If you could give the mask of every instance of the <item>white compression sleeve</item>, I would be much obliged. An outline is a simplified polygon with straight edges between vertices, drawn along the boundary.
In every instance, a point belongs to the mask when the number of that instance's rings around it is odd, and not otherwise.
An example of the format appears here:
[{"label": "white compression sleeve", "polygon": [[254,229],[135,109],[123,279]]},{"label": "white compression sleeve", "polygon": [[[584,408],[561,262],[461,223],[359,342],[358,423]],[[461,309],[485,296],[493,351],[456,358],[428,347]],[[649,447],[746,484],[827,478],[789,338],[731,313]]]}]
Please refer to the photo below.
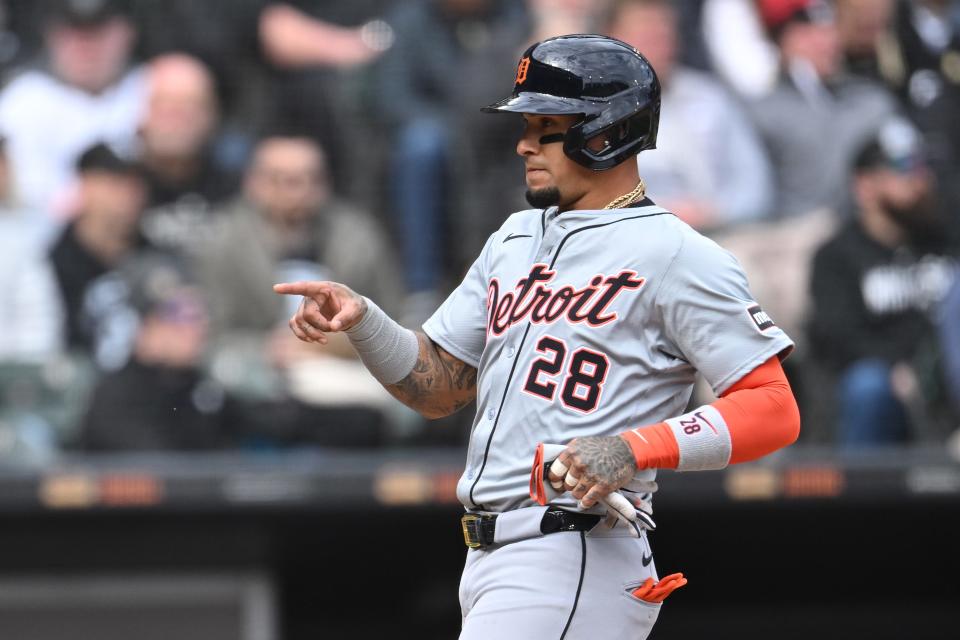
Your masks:
[{"label": "white compression sleeve", "polygon": [[358,323],[344,332],[359,355],[361,360],[374,377],[383,384],[392,384],[404,379],[413,369],[419,356],[419,340],[414,332],[401,326],[393,320],[370,299],[365,298],[367,309],[364,315]]}]

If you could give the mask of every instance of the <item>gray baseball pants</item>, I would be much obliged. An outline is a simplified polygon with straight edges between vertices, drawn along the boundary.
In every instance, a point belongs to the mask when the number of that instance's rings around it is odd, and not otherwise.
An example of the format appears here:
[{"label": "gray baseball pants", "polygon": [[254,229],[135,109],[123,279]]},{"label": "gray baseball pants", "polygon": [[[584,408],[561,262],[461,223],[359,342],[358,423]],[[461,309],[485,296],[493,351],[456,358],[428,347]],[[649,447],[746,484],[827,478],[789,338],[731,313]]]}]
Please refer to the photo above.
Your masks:
[{"label": "gray baseball pants", "polygon": [[661,605],[646,603],[630,593],[650,576],[658,580],[646,535],[638,539],[628,536],[622,527],[600,533],[602,523],[593,532],[561,532],[468,551],[459,591],[463,621],[460,640],[527,640],[531,638],[565,640],[643,640],[648,636],[658,616]]}]

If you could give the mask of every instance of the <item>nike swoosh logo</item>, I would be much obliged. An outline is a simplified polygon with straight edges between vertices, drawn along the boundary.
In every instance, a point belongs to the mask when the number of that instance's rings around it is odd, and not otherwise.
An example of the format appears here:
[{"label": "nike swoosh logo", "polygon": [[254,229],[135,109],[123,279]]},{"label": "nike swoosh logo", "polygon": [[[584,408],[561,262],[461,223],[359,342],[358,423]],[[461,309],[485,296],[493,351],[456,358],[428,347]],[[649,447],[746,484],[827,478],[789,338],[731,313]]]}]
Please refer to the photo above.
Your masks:
[{"label": "nike swoosh logo", "polygon": [[694,415],[699,419],[706,423],[714,432],[715,434],[719,434],[717,430],[703,414],[703,412],[696,412]]},{"label": "nike swoosh logo", "polygon": [[521,234],[519,235],[510,233],[503,241],[504,244],[508,241],[519,238],[528,238],[532,237],[532,235],[526,234]]},{"label": "nike swoosh logo", "polygon": [[645,567],[649,565],[651,563],[652,559],[652,554],[648,555],[644,555],[642,558],[642,566]]}]

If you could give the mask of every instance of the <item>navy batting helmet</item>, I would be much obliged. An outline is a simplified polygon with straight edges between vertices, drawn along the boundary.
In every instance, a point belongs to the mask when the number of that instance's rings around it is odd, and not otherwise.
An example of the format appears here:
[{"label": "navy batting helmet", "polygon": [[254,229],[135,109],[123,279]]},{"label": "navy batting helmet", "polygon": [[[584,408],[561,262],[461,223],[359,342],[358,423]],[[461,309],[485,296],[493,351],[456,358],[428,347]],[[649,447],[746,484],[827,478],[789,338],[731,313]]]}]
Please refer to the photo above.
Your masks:
[{"label": "navy batting helmet", "polygon": [[[579,164],[597,171],[612,168],[643,150],[655,148],[660,111],[660,84],[652,66],[637,50],[622,41],[599,35],[566,35],[545,40],[529,47],[519,61],[513,93],[509,97],[483,108],[487,112],[509,112],[547,115],[578,114],[583,116],[562,138],[566,155]],[[587,147],[588,140],[605,133],[604,147],[596,151]]]}]

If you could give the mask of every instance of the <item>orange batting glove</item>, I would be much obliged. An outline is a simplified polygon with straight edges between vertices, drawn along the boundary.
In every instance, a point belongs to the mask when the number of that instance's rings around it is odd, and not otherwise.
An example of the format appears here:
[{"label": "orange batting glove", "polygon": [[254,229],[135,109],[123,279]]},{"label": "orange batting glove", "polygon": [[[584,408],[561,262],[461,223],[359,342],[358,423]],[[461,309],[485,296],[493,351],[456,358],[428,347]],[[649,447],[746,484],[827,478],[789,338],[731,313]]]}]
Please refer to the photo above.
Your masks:
[{"label": "orange batting glove", "polygon": [[661,603],[675,590],[687,584],[687,579],[683,577],[683,573],[675,573],[661,579],[660,581],[655,583],[652,578],[648,578],[645,582],[632,592],[634,596],[646,602],[655,604]]}]

